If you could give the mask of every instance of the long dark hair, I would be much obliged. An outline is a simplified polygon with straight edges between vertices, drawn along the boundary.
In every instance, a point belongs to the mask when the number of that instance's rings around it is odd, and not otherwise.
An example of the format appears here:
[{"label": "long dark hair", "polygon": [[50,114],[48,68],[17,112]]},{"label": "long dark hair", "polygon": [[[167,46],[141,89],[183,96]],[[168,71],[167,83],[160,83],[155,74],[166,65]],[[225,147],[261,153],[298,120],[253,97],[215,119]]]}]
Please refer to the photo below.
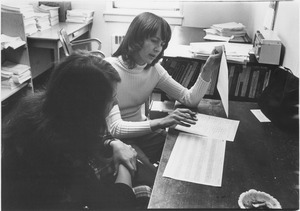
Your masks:
[{"label": "long dark hair", "polygon": [[78,52],[70,56],[63,62],[59,64],[53,72],[49,81],[47,88],[43,110],[48,117],[64,128],[68,127],[72,130],[77,129],[84,129],[89,134],[95,134],[101,127],[105,125],[105,112],[109,101],[112,100],[113,88],[113,84],[120,81],[120,78],[116,70],[106,61],[96,56],[81,52]]},{"label": "long dark hair", "polygon": [[[45,91],[41,91],[22,99],[15,110],[6,117],[2,126],[2,190],[3,208],[20,209],[51,209],[52,206],[61,208],[62,204],[81,204],[83,199],[70,201],[67,189],[71,189],[76,181],[89,174],[88,158],[96,152],[101,154],[103,147],[99,142],[99,134],[104,127],[107,107],[113,97],[114,84],[120,81],[120,77],[115,69],[107,62],[100,58],[83,51],[72,54],[63,60],[53,69]],[[82,189],[83,193],[88,190]]]},{"label": "long dark hair", "polygon": [[101,131],[105,126],[105,120],[107,105],[112,99],[114,84],[121,80],[119,74],[107,61],[83,51],[78,51],[63,60],[53,69],[45,91],[40,92],[22,99],[16,109],[8,115],[7,120],[4,120],[2,135],[5,142],[11,144],[18,145],[22,148],[26,148],[31,151],[38,151],[42,152],[45,149],[36,150],[33,146],[49,147],[58,148],[64,145],[65,149],[75,153],[80,152],[85,158],[88,153],[88,148],[95,144]]},{"label": "long dark hair", "polygon": [[133,55],[137,52],[143,47],[144,41],[150,37],[155,36],[158,30],[161,29],[161,36],[162,40],[165,44],[161,52],[151,64],[146,66],[146,69],[155,64],[163,57],[164,51],[166,49],[171,38],[171,29],[168,23],[161,17],[149,12],[145,12],[136,16],[131,23],[124,38],[124,39],[117,50],[112,56],[117,57],[121,55],[123,60],[127,63],[129,68],[134,68],[136,65]]}]

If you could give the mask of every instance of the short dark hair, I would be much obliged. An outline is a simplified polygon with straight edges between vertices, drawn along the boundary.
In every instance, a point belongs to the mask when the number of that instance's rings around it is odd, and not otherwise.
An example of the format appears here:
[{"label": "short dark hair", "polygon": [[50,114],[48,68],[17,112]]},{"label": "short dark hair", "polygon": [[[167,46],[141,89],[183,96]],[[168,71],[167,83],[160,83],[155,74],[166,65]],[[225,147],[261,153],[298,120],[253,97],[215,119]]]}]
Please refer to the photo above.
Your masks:
[{"label": "short dark hair", "polygon": [[113,55],[115,57],[122,56],[122,59],[128,63],[129,68],[134,68],[136,65],[133,55],[141,49],[144,43],[144,41],[150,37],[155,36],[158,30],[161,29],[161,36],[162,40],[165,44],[161,52],[157,57],[151,64],[145,67],[148,68],[152,66],[158,62],[163,56],[164,50],[166,49],[171,38],[171,29],[168,23],[161,17],[149,12],[145,12],[136,16],[131,23],[124,38],[124,39],[117,50]]}]

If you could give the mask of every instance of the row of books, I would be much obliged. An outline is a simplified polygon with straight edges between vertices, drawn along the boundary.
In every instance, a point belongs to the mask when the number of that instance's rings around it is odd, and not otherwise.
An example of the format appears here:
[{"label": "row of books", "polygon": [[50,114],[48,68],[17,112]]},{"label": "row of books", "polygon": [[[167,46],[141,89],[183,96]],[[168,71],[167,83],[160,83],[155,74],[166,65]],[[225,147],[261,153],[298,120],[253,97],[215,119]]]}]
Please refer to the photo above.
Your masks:
[{"label": "row of books", "polygon": [[239,66],[235,65],[231,65],[229,68],[229,96],[235,97],[239,97],[253,99],[258,99],[260,96],[263,90],[267,87],[270,80],[272,70],[266,66],[252,66],[244,67],[241,65]]},{"label": "row of books", "polygon": [[2,64],[1,69],[1,87],[4,88],[13,89],[18,87],[18,86],[31,78],[31,75],[30,66],[23,64],[18,64],[10,61],[6,61]]},{"label": "row of books", "polygon": [[[246,66],[241,64],[228,64],[228,76],[229,82],[228,86],[229,90],[229,99],[243,99],[251,101],[256,101],[260,96],[262,92],[268,84],[271,76],[272,67],[251,65]],[[193,86],[197,79],[204,63],[204,61],[173,58],[169,58],[165,57],[162,62],[162,65],[175,80],[185,87],[189,88]],[[216,97],[218,94],[216,85],[218,80],[218,73],[212,75],[210,87],[208,89],[206,93],[207,96],[212,96]]]},{"label": "row of books", "polygon": [[198,61],[194,60],[178,60],[170,58],[166,58],[162,61],[162,65],[168,72],[172,77],[175,80],[182,85],[187,88],[190,88],[196,81],[200,72],[203,62]]}]

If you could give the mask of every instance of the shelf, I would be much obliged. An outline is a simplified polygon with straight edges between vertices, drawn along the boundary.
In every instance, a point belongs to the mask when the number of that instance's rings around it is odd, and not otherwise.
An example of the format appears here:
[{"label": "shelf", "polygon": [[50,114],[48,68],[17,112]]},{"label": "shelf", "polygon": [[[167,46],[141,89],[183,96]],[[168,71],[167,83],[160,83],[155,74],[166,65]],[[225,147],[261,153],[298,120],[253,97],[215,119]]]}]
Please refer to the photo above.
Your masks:
[{"label": "shelf", "polygon": [[22,84],[21,84],[16,88],[12,89],[6,88],[1,87],[1,100],[2,102],[11,96],[25,87],[30,83],[27,82]]}]

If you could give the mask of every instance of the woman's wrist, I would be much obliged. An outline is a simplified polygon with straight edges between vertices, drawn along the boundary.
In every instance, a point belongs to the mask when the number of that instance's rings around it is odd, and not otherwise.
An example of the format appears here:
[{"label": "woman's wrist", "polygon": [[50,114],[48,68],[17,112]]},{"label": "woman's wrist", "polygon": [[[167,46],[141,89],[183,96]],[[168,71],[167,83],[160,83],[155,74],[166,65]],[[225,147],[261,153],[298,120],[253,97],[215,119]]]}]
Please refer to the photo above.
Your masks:
[{"label": "woman's wrist", "polygon": [[162,119],[160,118],[161,119],[156,119],[150,120],[150,127],[151,131],[154,131],[158,129],[164,128],[163,124],[162,123]]},{"label": "woman's wrist", "polygon": [[120,164],[119,166],[118,173],[116,178],[115,183],[123,183],[131,187],[132,187],[132,178],[130,173],[126,167],[124,165]]}]

